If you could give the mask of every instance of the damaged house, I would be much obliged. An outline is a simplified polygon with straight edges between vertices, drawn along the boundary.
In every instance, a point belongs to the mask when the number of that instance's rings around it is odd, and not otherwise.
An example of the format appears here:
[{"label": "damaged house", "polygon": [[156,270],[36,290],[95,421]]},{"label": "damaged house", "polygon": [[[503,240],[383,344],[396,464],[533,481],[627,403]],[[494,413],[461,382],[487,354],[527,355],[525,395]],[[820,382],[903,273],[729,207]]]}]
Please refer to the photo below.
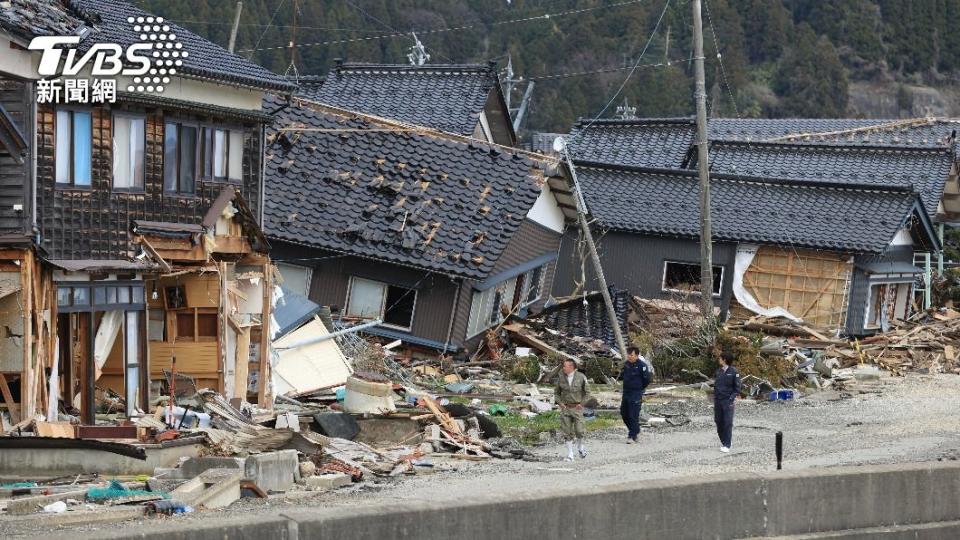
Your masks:
[{"label": "damaged house", "polygon": [[575,216],[566,175],[557,162],[455,133],[372,117],[304,99],[270,98],[264,109],[277,117],[267,139],[265,229],[287,286],[330,308],[338,321],[380,321],[365,333],[433,354],[462,351],[487,329],[501,323],[507,314],[538,309],[548,298],[565,221]]},{"label": "damaged house", "polygon": [[[941,248],[921,196],[907,187],[711,174],[714,251],[714,288],[711,292],[722,317],[755,314],[780,315],[856,336],[871,332],[908,313],[917,268],[912,265],[913,249],[936,251]],[[695,302],[688,297],[700,294],[698,179],[696,171],[642,168],[580,161],[577,170],[584,198],[598,231],[598,245],[608,282],[644,298],[667,298]],[[593,277],[577,263],[580,241],[570,233],[564,239],[553,295],[560,296],[591,288]]]},{"label": "damaged house", "polygon": [[[263,201],[261,156],[266,115],[261,110],[263,93],[291,91],[293,86],[281,78],[183,29],[119,0],[12,0],[0,3],[0,49],[0,179],[5,182],[0,209],[3,242],[0,281],[6,333],[17,337],[3,341],[0,389],[11,423],[28,421],[38,413],[55,420],[59,404],[89,426],[109,402],[112,411],[130,415],[149,410],[173,371],[232,397],[248,398],[248,376],[259,383],[251,392],[262,405],[270,403],[266,384],[255,372],[268,370],[269,325],[273,271],[259,224]],[[33,38],[43,36],[78,36],[77,57],[103,46],[129,47],[145,39],[135,25],[150,23],[168,33],[153,45],[157,66],[171,68],[156,88],[146,89],[129,75],[117,74],[114,94],[90,99],[101,78],[91,76],[89,63],[74,75],[65,75],[61,64],[54,83],[38,80],[40,53],[27,48]],[[78,100],[78,86],[91,93]]]},{"label": "damaged house", "polygon": [[[935,221],[942,242],[944,227],[960,223],[960,181],[957,174],[958,146],[954,144],[960,121],[954,119],[930,118],[887,120],[850,119],[740,119],[718,118],[707,123],[711,148],[711,171],[752,176],[825,180],[829,182],[877,183],[910,186],[921,195],[928,211]],[[598,120],[586,130],[582,121],[571,130],[573,152],[578,160],[642,167],[692,169],[696,168],[695,125],[693,118]],[[913,261],[925,273],[915,289],[925,307],[929,306],[931,275],[943,270],[943,253],[915,251]]]},{"label": "damaged house", "polygon": [[505,146],[515,146],[517,141],[494,62],[486,64],[429,64],[420,66],[385,64],[348,63],[338,60],[325,78],[307,77],[299,79],[299,93],[305,98],[339,108],[474,138]]}]

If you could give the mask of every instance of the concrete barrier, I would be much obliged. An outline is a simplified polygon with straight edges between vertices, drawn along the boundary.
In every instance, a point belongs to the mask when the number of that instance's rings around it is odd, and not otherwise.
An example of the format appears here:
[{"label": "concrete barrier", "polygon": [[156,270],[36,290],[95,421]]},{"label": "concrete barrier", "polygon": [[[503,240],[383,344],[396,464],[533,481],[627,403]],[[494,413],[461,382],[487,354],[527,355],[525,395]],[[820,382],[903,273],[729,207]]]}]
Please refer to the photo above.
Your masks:
[{"label": "concrete barrier", "polygon": [[422,540],[460,539],[640,539],[647,538],[694,539],[760,538],[777,537],[796,539],[924,538],[935,539],[957,538],[960,531],[960,463],[946,462],[717,475],[604,486],[591,489],[475,496],[467,500],[421,501],[378,507],[336,507],[258,518],[228,518],[183,523],[172,537],[170,528],[152,527],[131,537],[192,539],[235,538],[288,538],[292,540],[349,538],[359,540],[411,539]]}]

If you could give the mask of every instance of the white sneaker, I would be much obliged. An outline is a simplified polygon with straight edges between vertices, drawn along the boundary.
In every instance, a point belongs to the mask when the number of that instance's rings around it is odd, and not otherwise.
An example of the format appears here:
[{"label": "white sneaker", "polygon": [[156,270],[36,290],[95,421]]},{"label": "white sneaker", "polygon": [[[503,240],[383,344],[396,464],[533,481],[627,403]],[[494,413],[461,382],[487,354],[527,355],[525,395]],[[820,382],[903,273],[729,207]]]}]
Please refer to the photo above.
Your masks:
[{"label": "white sneaker", "polygon": [[720,448],[720,452],[723,453],[728,453],[730,452],[730,448],[724,446]]},{"label": "white sneaker", "polygon": [[587,451],[584,449],[580,449],[579,452],[580,457],[584,460],[587,456]]},{"label": "white sneaker", "polygon": [[565,461],[569,462],[573,462],[574,460],[574,456],[571,454],[565,458]]}]

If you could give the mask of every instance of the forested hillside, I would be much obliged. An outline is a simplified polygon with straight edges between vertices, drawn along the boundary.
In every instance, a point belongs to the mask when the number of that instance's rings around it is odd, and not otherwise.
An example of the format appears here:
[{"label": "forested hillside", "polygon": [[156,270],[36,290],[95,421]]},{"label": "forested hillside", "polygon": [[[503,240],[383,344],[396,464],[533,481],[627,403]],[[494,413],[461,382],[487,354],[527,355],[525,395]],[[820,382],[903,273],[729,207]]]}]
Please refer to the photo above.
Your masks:
[{"label": "forested hillside", "polygon": [[[496,60],[502,67],[510,54],[516,74],[537,80],[526,130],[565,131],[577,117],[598,113],[627,76],[625,66],[640,65],[622,93],[640,116],[692,115],[691,17],[689,0],[671,0],[655,33],[654,29],[668,0],[325,0],[245,0],[236,50],[275,71],[292,73],[290,41],[297,42],[295,70],[301,74],[325,74],[336,57],[352,61],[406,63],[413,30],[427,48],[431,63],[457,63]],[[960,41],[953,29],[960,13],[960,0],[705,0],[704,23],[711,115],[760,117],[913,116],[924,114],[955,114],[958,100],[951,86],[960,72]],[[227,46],[236,0],[133,0],[141,6]],[[519,101],[522,84],[513,97]],[[616,113],[613,105],[604,116]]]}]

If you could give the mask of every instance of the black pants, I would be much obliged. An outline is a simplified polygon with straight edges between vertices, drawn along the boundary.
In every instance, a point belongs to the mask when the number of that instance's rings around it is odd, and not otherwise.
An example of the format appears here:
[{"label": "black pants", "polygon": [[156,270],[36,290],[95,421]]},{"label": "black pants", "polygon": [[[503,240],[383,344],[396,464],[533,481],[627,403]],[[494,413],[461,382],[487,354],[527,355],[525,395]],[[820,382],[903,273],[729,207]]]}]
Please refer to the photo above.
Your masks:
[{"label": "black pants", "polygon": [[714,416],[717,429],[717,433],[723,447],[731,448],[734,413],[734,403],[731,401],[727,402],[715,401],[714,406]]},{"label": "black pants", "polygon": [[642,401],[641,396],[631,396],[625,394],[622,398],[620,408],[621,417],[628,430],[628,437],[632,439],[636,439],[640,432],[639,419]]}]

